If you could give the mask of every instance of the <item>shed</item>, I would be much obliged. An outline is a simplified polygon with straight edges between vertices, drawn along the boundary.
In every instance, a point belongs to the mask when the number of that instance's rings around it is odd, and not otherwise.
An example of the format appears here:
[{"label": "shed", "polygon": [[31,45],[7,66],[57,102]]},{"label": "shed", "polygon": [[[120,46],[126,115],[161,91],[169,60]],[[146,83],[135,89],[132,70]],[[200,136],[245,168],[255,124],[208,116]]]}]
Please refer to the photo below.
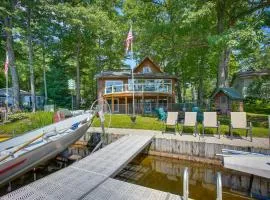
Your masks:
[{"label": "shed", "polygon": [[217,88],[211,97],[213,99],[216,111],[220,113],[221,114],[229,114],[229,112],[233,111],[238,112],[242,112],[243,110],[243,98],[241,94],[233,88]]}]

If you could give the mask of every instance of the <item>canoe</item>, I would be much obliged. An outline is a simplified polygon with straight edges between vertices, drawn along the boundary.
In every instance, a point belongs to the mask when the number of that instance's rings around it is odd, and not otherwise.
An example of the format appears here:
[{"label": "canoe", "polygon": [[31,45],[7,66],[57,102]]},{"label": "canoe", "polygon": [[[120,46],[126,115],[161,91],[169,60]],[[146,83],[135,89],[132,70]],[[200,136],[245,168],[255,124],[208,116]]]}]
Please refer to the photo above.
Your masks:
[{"label": "canoe", "polygon": [[95,113],[93,112],[89,112],[54,124],[49,126],[44,127],[30,132],[23,135],[0,143],[0,185],[4,184],[10,181],[32,169],[36,166],[46,161],[55,157],[69,146],[81,138],[89,128],[93,120]]}]

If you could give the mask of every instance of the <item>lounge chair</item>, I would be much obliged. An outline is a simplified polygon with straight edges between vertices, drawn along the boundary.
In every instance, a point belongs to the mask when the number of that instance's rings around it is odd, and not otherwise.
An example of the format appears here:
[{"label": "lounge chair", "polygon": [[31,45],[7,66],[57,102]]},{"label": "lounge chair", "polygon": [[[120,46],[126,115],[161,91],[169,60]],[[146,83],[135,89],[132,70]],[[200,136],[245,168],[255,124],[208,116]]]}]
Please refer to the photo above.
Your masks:
[{"label": "lounge chair", "polygon": [[220,123],[221,122],[217,121],[217,113],[215,112],[204,112],[203,115],[202,132],[203,137],[205,133],[205,128],[215,128],[217,129],[217,133],[218,133],[220,139]]},{"label": "lounge chair", "polygon": [[167,116],[166,113],[162,107],[158,108],[156,108],[156,111],[158,119],[162,121],[165,121]]},{"label": "lounge chair", "polygon": [[197,112],[185,112],[185,116],[184,123],[182,125],[182,129],[180,133],[181,136],[182,134],[184,126],[185,127],[195,127],[194,132],[194,136],[197,136],[198,133],[197,128]]},{"label": "lounge chair", "polygon": [[229,128],[229,132],[231,137],[233,136],[233,129],[245,129],[246,131],[246,138],[249,134],[252,142],[252,124],[251,122],[247,123],[247,121],[246,112],[231,112],[231,123]]},{"label": "lounge chair", "polygon": [[164,123],[164,132],[166,132],[167,125],[168,126],[175,126],[175,132],[176,134],[176,129],[177,127],[179,131],[178,120],[178,112],[168,112],[167,115],[166,121]]}]

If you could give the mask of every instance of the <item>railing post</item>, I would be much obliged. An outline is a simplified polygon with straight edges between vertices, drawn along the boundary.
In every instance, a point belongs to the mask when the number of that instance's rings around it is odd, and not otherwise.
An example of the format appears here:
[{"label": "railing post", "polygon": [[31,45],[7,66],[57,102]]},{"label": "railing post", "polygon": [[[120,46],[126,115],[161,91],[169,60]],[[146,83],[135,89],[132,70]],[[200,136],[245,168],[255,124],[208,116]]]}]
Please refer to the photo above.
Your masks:
[{"label": "railing post", "polygon": [[222,200],[222,182],[221,173],[219,172],[217,172],[216,188],[217,195],[216,193],[217,198],[215,199],[219,200]]},{"label": "railing post", "polygon": [[183,198],[184,200],[188,200],[189,192],[189,174],[188,169],[186,166],[184,170],[183,181]]}]

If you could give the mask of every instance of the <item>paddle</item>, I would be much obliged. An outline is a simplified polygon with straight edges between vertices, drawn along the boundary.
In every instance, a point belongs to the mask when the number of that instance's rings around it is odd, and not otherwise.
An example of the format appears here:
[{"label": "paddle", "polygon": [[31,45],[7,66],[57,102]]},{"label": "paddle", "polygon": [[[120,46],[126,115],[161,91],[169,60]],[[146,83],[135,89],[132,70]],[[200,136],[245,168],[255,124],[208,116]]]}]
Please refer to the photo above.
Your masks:
[{"label": "paddle", "polygon": [[45,133],[41,134],[34,138],[30,140],[20,147],[8,155],[7,155],[0,159],[0,163],[1,162],[17,152],[21,150],[25,147],[32,143],[33,142],[40,138],[44,135],[44,134]]}]

